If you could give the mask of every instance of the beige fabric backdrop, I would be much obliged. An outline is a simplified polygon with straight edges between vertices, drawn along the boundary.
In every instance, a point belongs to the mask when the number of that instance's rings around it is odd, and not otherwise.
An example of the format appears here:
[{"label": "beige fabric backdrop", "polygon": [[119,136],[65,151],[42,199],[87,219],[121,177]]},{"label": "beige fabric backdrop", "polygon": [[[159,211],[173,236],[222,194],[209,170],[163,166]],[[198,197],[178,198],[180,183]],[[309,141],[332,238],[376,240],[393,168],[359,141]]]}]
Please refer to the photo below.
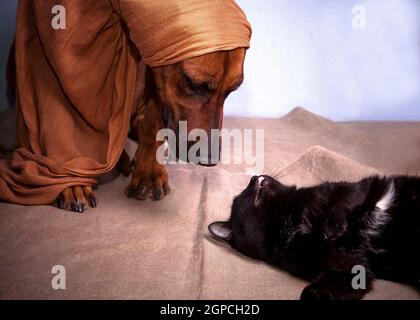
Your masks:
[{"label": "beige fabric backdrop", "polygon": [[[50,206],[28,207],[0,203],[0,298],[7,299],[21,298],[52,299],[64,298],[111,299],[297,299],[306,283],[266,264],[246,258],[215,242],[208,236],[207,225],[215,220],[228,218],[232,198],[248,183],[249,177],[243,174],[244,166],[229,165],[212,168],[178,165],[169,168],[173,192],[161,202],[141,202],[127,199],[123,191],[129,182],[128,178],[120,177],[98,188],[99,207],[81,215],[58,210]],[[283,182],[307,185],[327,180],[355,180],[374,173],[420,173],[420,123],[335,123],[298,108],[282,119],[226,119],[226,128],[265,128],[265,151],[266,172],[278,169]],[[406,286],[384,281],[376,281],[373,292],[366,299],[420,299],[419,293]],[[56,291],[51,288],[51,268],[55,265],[64,265],[67,271],[67,291]]]}]

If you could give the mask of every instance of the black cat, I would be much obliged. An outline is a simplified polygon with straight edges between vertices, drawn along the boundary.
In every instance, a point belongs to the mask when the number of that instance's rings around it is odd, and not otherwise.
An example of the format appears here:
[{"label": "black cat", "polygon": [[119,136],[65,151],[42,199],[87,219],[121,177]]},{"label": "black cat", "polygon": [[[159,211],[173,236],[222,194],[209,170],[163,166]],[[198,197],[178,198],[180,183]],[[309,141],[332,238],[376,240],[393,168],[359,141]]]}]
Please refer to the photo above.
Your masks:
[{"label": "black cat", "polygon": [[224,222],[216,222],[210,225],[209,230],[217,239],[227,241],[235,249],[252,258],[265,261],[312,282],[302,293],[301,299],[319,300],[330,299],[361,299],[371,289],[373,278],[381,278],[408,284],[420,288],[420,178],[404,176],[388,177],[369,177],[357,183],[325,183],[314,187],[298,189],[294,186],[286,186],[268,176],[252,177],[248,186],[233,202],[230,221]]}]

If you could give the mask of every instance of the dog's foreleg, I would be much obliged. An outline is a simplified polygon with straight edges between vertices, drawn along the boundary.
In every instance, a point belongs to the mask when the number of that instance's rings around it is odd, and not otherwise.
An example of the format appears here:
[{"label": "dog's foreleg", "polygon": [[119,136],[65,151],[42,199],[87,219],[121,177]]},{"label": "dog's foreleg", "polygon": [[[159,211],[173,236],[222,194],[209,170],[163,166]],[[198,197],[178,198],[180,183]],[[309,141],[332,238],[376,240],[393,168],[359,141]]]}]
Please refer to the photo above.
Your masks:
[{"label": "dog's foreleg", "polygon": [[141,121],[137,121],[136,125],[137,135],[139,138],[139,144],[134,158],[131,163],[132,167],[132,179],[130,184],[126,190],[126,193],[129,198],[135,198],[139,200],[145,200],[150,197],[156,200],[160,200],[170,192],[167,172],[165,166],[159,163],[156,158],[157,152],[162,142],[156,140],[157,133],[164,127],[162,112],[153,99],[150,99],[147,106],[144,110],[144,114],[141,118]]}]

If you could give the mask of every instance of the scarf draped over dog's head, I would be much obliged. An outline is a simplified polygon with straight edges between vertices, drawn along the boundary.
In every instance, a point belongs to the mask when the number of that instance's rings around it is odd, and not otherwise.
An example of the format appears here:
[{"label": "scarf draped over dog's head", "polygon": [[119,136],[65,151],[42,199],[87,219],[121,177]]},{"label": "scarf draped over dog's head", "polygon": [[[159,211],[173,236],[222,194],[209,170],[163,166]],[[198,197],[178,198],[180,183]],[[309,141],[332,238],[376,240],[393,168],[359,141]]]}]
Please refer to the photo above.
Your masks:
[{"label": "scarf draped over dog's head", "polygon": [[0,160],[0,199],[24,205],[50,204],[65,188],[77,185],[94,185],[97,177],[111,171],[115,166],[122,152],[129,128],[137,75],[138,56],[134,52],[139,51],[144,63],[154,67],[170,64],[211,52],[249,46],[251,29],[244,14],[233,0],[76,0],[68,1],[45,0],[41,1],[20,1],[17,14],[15,44],[15,65],[10,70],[16,69],[16,83],[10,86],[16,89],[16,105],[19,147],[14,153],[11,161]]},{"label": "scarf draped over dog's head", "polygon": [[130,36],[137,45],[146,64],[153,67],[171,64],[193,57],[216,51],[227,50],[250,46],[251,28],[244,13],[233,0],[168,0],[164,1],[148,0],[138,1],[118,1],[120,9],[130,31]]}]

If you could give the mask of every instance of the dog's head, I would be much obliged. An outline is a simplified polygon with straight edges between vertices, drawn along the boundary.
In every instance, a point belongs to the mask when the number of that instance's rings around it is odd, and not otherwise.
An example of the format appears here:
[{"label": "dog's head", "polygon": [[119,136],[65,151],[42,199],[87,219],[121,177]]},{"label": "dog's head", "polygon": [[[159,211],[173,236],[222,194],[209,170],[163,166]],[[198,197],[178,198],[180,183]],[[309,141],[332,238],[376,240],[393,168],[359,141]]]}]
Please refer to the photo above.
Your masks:
[{"label": "dog's head", "polygon": [[[211,129],[222,129],[224,103],[229,94],[238,88],[243,83],[243,68],[246,48],[240,48],[230,51],[219,51],[188,59],[172,65],[151,68],[154,85],[158,102],[161,105],[165,126],[178,134],[180,121],[187,121],[188,133],[195,129],[205,130],[209,139],[211,141]],[[209,151],[207,157],[211,158],[212,142],[208,141]],[[213,161],[209,160],[199,164],[210,165]],[[188,147],[192,146],[190,141]]]},{"label": "dog's head", "polygon": [[225,222],[216,222],[209,225],[209,231],[217,240],[226,241],[236,250],[246,255],[256,259],[269,260],[271,250],[270,245],[272,238],[278,239],[280,237],[288,238],[290,234],[289,225],[290,213],[288,210],[288,204],[290,197],[296,189],[295,187],[286,187],[276,180],[268,176],[255,176],[251,180],[246,189],[234,199],[231,211],[231,216],[229,220]]}]

